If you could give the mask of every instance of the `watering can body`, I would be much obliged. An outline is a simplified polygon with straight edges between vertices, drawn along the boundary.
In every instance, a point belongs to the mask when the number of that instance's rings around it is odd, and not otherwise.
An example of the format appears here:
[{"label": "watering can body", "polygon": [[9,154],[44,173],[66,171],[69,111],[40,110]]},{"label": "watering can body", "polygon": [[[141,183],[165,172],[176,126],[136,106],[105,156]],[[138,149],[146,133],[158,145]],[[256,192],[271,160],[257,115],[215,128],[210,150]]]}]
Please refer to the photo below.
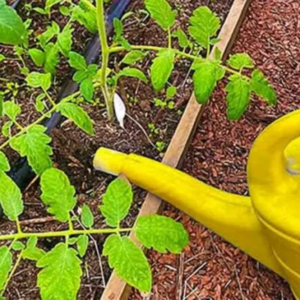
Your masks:
[{"label": "watering can body", "polygon": [[94,163],[95,168],[114,175],[124,174],[131,182],[158,196],[183,211],[283,277],[289,282],[295,296],[300,299],[300,173],[297,167],[300,160],[300,111],[296,111],[281,118],[269,126],[258,138],[254,144],[249,157],[247,171],[250,197],[234,195],[209,186],[202,182],[180,171],[150,159],[133,154],[128,155],[104,148],[100,148],[95,156]]}]

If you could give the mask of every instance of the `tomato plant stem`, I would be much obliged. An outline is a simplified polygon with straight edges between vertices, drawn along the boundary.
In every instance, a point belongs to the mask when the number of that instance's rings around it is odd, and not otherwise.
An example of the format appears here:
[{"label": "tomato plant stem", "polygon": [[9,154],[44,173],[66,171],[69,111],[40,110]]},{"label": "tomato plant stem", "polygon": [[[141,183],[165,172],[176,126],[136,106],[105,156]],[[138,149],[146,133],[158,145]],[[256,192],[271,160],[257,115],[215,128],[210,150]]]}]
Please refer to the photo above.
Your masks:
[{"label": "tomato plant stem", "polygon": [[[136,45],[132,45],[131,48],[133,50],[145,50],[158,52],[164,49],[166,49],[162,47],[152,46],[144,45],[140,45],[134,46]],[[195,60],[203,60],[203,58],[184,52],[181,51],[177,49],[172,49],[175,51],[176,55],[190,59],[194,61]],[[118,47],[111,47],[109,50],[110,53],[114,53],[123,51],[127,50],[124,47],[120,46]],[[240,73],[228,67],[221,65],[222,68],[229,73],[236,74],[240,75]],[[245,76],[243,77],[247,78],[249,77]]]},{"label": "tomato plant stem", "polygon": [[110,53],[108,43],[106,31],[106,27],[104,7],[104,1],[102,0],[96,0],[97,25],[100,39],[102,54],[101,77],[101,84],[102,82],[101,88],[103,95],[104,96],[106,105],[108,117],[109,120],[112,121],[114,117],[113,108],[113,103],[111,95],[110,97],[109,89],[107,85],[107,72],[109,60]]},{"label": "tomato plant stem", "polygon": [[28,233],[22,232],[13,234],[5,235],[1,235],[0,237],[0,241],[11,240],[15,240],[26,239],[32,237],[42,238],[55,237],[67,237],[75,235],[75,236],[79,235],[100,234],[105,234],[120,233],[129,232],[133,230],[133,228],[119,228],[121,229],[113,228],[111,228],[106,229],[95,229],[73,230],[68,230],[52,232],[45,232],[31,233],[33,232]]}]

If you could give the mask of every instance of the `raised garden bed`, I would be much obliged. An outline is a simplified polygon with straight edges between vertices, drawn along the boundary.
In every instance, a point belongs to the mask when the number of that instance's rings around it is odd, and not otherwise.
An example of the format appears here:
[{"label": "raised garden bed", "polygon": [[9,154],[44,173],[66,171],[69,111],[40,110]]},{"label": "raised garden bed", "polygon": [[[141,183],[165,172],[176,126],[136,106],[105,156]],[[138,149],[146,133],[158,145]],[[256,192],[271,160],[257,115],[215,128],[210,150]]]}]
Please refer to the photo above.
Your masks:
[{"label": "raised garden bed", "polygon": [[[295,1],[285,2],[252,0],[249,8],[249,12],[246,17],[232,49],[232,53],[242,52],[247,49],[262,70],[267,74],[276,90],[279,100],[278,106],[271,108],[266,108],[260,101],[255,101],[251,104],[250,109],[240,121],[231,123],[224,116],[226,107],[223,101],[225,94],[222,90],[226,82],[221,82],[210,103],[203,110],[202,116],[182,166],[182,170],[195,177],[217,188],[233,193],[244,195],[248,195],[248,187],[246,179],[246,165],[250,149],[258,134],[268,125],[282,115],[299,108],[299,68],[294,58],[299,46],[299,34],[296,30],[299,17],[299,4]],[[162,255],[149,251],[148,256],[152,263],[155,281],[153,295],[155,299],[284,299],[290,300],[295,299],[287,283],[278,276],[226,242],[222,239],[184,214],[167,205],[164,214],[181,221],[189,230],[191,238],[190,246],[180,258],[173,255]],[[129,299],[141,299],[138,293],[134,292]],[[286,15],[290,16],[288,21]]]},{"label": "raised garden bed", "polygon": [[[189,100],[192,90],[192,86],[185,83],[190,81],[189,75],[190,65],[187,61],[183,60],[176,63],[176,67],[170,80],[177,89],[177,93],[174,98],[175,108],[162,109],[154,105],[153,98],[163,96],[154,92],[150,86],[132,79],[124,78],[120,83],[118,91],[129,109],[125,130],[114,123],[109,123],[105,118],[105,109],[84,105],[94,122],[95,135],[91,138],[80,131],[71,123],[67,121],[52,132],[55,166],[64,171],[69,177],[79,196],[78,203],[80,208],[84,203],[88,203],[94,214],[98,215],[98,207],[101,202],[101,197],[112,178],[94,172],[91,162],[93,155],[99,146],[103,146],[124,152],[133,152],[157,159],[163,158],[164,162],[176,167],[182,159],[190,138],[200,115],[201,107],[196,103],[194,98]],[[126,286],[113,275],[106,286],[111,273],[105,258],[100,263],[96,252],[102,250],[103,236],[95,237],[98,248],[91,244],[83,263],[87,266],[81,284],[78,299],[98,299],[103,294],[102,299],[119,299],[127,294]],[[129,10],[134,12],[124,20],[125,36],[131,44],[166,46],[165,34],[145,13],[142,1],[134,1]],[[64,230],[66,226],[49,217],[40,200],[41,191],[33,181],[23,196],[26,209],[20,220],[22,228],[25,232],[38,232]],[[224,23],[227,13],[232,9],[220,34],[222,41],[219,46],[225,58],[231,46],[250,1],[232,0],[220,2],[210,2],[210,6],[221,18]],[[34,263],[22,261],[6,292],[7,299],[39,299],[39,292],[36,283],[37,271],[34,267]],[[124,227],[131,227],[138,214],[157,213],[161,202],[148,195],[142,207],[146,193],[139,189],[135,189],[135,202],[129,215],[123,222]],[[15,96],[15,101],[22,105],[23,113],[20,120],[22,126],[37,116],[33,110],[32,91],[21,85],[20,92]],[[190,15],[195,8],[202,5],[206,5],[208,1],[170,1],[181,12],[179,20],[185,30]],[[46,16],[42,18],[22,2],[19,10],[24,18],[26,16],[39,21],[33,25],[35,30],[40,30],[50,23]],[[51,94],[53,98],[57,97],[59,88],[65,81],[71,72],[66,60],[59,67],[56,79],[55,86]],[[74,47],[78,51],[82,53],[87,42],[92,37],[79,25],[76,31]],[[4,68],[0,70],[2,77],[10,76],[10,80],[21,81],[17,74],[16,67],[13,61],[6,64]],[[1,235],[8,234],[14,230],[14,225],[2,219],[0,226]],[[41,240],[40,246],[47,251],[53,248],[61,239]],[[51,18],[55,19],[59,24],[65,24],[65,20],[55,8]],[[169,144],[184,110],[184,116],[164,157],[165,145]],[[138,64],[140,69],[146,72],[149,62],[149,58]],[[96,228],[102,228],[104,224],[104,219],[99,216],[96,220]],[[11,161],[19,160],[14,152],[6,151]],[[25,62],[33,70],[37,69],[28,58]],[[3,51],[8,57],[11,53],[11,48],[7,47]],[[125,54],[115,54],[115,60],[121,59]],[[145,133],[146,131],[156,145],[151,144]],[[32,6],[44,6],[39,1]]]}]

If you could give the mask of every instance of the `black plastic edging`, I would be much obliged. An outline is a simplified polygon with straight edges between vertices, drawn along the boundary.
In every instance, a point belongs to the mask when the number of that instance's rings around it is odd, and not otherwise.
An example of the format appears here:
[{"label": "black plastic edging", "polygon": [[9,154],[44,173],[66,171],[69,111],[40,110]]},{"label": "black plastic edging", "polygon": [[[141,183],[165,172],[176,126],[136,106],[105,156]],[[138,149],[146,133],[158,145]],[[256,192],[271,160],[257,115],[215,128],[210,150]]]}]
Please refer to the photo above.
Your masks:
[{"label": "black plastic edging", "polygon": [[[20,158],[11,168],[11,169],[7,174],[12,178],[22,191],[25,189],[35,176],[35,174],[32,170],[28,163],[26,158]],[[133,0],[114,0],[107,13],[107,22],[106,26],[108,35],[112,34],[113,26],[113,18],[121,18],[125,11],[127,7]],[[88,64],[95,63],[101,52],[100,41],[97,33],[90,42],[87,47],[84,56]],[[67,82],[61,89],[58,98],[60,100],[74,93],[78,90],[78,84],[76,83],[70,78]],[[44,123],[47,128],[47,133],[50,134],[51,130],[61,123],[63,119],[60,113],[53,113],[50,119],[49,119]],[[16,8],[21,0],[16,0],[10,7]]]}]

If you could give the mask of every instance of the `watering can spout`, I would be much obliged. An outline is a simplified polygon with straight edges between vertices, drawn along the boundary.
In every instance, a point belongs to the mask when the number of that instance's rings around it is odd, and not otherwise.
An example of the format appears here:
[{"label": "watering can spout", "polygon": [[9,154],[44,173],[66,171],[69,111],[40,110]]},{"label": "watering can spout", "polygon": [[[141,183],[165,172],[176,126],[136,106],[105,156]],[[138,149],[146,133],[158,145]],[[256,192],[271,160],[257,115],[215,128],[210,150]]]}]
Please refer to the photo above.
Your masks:
[{"label": "watering can spout", "polygon": [[214,188],[180,171],[163,164],[144,157],[133,154],[128,155],[104,148],[100,148],[95,156],[94,165],[96,169],[115,175],[123,174],[133,183],[154,194],[183,211],[221,236],[289,281],[296,297],[300,300],[300,176],[296,167],[300,157],[300,111],[296,111],[280,119],[267,128],[256,141],[250,154],[247,169],[250,197],[234,195]]}]

